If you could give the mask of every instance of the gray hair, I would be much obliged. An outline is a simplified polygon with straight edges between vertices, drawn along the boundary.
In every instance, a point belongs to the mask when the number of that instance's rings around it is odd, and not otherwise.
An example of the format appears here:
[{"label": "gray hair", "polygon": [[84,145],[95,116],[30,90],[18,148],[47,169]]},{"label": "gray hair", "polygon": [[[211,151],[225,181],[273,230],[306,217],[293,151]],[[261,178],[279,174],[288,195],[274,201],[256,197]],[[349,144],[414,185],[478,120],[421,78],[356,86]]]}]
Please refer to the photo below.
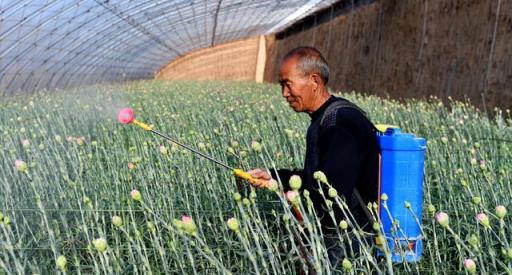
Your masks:
[{"label": "gray hair", "polygon": [[329,68],[327,62],[323,56],[320,51],[315,48],[306,46],[302,46],[291,50],[283,57],[283,61],[288,59],[292,57],[297,57],[297,69],[306,76],[315,73],[319,75],[325,85],[329,79]]}]

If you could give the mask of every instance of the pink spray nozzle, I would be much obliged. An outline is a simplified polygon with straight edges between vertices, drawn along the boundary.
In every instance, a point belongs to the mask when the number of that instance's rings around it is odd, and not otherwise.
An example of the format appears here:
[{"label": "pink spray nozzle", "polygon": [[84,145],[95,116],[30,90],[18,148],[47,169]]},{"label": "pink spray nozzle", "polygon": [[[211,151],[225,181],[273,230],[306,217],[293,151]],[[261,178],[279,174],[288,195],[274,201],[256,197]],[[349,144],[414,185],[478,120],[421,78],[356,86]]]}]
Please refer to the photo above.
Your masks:
[{"label": "pink spray nozzle", "polygon": [[129,124],[133,122],[134,118],[134,114],[132,109],[130,108],[123,108],[118,114],[118,121],[124,124]]}]

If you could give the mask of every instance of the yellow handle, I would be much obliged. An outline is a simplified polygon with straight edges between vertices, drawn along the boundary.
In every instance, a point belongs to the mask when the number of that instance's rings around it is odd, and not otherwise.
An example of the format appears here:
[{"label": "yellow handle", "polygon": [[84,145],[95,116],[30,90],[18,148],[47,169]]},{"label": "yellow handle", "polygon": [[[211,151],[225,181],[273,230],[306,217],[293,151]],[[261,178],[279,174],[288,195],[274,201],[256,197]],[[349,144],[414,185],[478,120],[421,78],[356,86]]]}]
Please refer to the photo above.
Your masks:
[{"label": "yellow handle", "polygon": [[256,187],[268,188],[268,181],[260,179],[256,179],[254,178],[248,173],[240,169],[233,169],[233,171],[234,175],[249,182]]},{"label": "yellow handle", "polygon": [[377,129],[378,130],[383,133],[389,128],[399,128],[398,126],[387,124],[376,124],[375,126]]},{"label": "yellow handle", "polygon": [[151,131],[152,129],[153,128],[149,125],[145,123],[138,121],[134,119],[133,121],[133,125],[134,124],[138,126],[147,131]]}]

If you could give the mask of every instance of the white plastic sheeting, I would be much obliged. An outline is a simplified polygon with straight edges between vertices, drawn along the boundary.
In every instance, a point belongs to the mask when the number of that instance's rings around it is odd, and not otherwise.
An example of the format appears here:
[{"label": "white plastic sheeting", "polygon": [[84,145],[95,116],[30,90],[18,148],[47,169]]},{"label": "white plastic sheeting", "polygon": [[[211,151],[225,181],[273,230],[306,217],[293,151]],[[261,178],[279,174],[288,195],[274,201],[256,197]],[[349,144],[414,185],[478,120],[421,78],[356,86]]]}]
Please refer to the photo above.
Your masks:
[{"label": "white plastic sheeting", "polygon": [[152,77],[154,72],[175,58],[195,49],[208,47],[237,39],[280,31],[300,19],[318,10],[331,5],[338,0],[293,0],[289,1],[239,0],[177,0],[173,1],[149,0],[0,0],[0,94],[8,95],[23,91],[35,91],[45,88],[62,88],[106,82],[111,82]]}]

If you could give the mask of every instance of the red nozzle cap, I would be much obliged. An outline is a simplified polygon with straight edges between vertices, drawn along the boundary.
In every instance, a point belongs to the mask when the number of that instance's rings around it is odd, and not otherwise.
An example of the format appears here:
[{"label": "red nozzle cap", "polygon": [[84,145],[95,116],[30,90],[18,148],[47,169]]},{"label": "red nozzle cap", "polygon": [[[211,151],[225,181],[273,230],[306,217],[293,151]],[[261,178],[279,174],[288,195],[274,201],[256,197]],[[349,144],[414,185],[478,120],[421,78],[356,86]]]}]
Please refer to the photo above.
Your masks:
[{"label": "red nozzle cap", "polygon": [[121,123],[126,124],[130,124],[132,121],[133,123],[134,117],[133,110],[130,108],[123,108],[118,114],[118,121]]}]

